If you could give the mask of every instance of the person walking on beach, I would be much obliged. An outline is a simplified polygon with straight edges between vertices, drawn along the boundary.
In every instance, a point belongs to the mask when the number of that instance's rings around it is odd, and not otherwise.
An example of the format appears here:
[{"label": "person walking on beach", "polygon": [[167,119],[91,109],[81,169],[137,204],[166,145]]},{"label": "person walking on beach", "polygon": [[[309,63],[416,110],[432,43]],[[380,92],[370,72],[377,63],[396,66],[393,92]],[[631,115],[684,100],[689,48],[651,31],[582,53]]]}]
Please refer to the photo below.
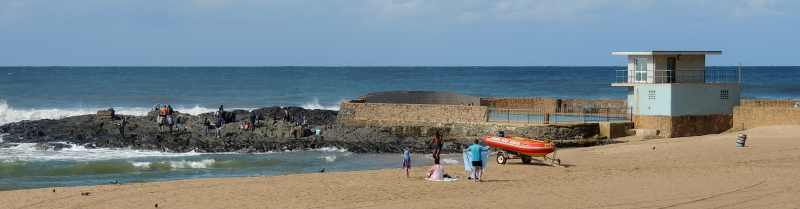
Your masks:
[{"label": "person walking on beach", "polygon": [[482,175],[483,174],[482,169],[482,161],[486,159],[482,159],[482,153],[480,152],[487,151],[488,151],[488,149],[480,145],[478,139],[475,139],[473,144],[472,145],[468,147],[469,153],[470,151],[471,163],[473,168],[472,170],[473,181],[477,182],[481,181]]},{"label": "person walking on beach", "polygon": [[411,153],[409,149],[407,148],[405,148],[403,154],[403,168],[405,171],[407,179],[408,178],[410,177],[410,174],[409,174],[411,166]]},{"label": "person walking on beach", "polygon": [[433,149],[432,154],[432,158],[433,156],[434,160],[440,160],[440,154],[443,147],[442,135],[441,134],[439,131],[436,131],[431,142],[431,145]]}]

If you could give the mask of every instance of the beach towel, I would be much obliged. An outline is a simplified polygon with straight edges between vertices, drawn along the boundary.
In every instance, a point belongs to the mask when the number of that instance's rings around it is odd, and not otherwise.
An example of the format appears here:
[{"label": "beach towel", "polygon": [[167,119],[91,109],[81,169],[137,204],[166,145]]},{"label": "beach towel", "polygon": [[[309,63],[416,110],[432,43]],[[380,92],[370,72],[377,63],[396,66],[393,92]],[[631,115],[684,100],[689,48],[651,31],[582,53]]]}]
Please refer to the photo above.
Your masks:
[{"label": "beach towel", "polygon": [[489,156],[490,153],[488,147],[485,147],[487,148],[481,151],[482,171],[483,170],[485,171],[487,169]]},{"label": "beach towel", "polygon": [[449,182],[459,180],[456,178],[443,178],[439,180],[427,178],[425,179],[429,181],[442,182]]},{"label": "beach towel", "polygon": [[462,152],[463,157],[463,161],[464,169],[466,172],[470,172],[472,171],[472,167],[471,162],[472,161],[470,155],[469,156],[468,151],[463,151],[465,152]]}]

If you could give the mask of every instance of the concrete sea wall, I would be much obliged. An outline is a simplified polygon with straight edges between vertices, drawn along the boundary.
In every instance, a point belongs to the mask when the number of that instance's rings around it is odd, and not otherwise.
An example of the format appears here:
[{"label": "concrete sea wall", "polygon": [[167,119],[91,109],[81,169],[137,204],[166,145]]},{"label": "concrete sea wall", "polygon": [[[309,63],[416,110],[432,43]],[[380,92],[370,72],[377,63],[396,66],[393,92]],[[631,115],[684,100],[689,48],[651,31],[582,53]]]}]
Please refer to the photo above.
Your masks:
[{"label": "concrete sea wall", "polygon": [[682,137],[693,136],[722,133],[731,128],[732,122],[731,124],[732,116],[730,115],[698,115],[676,116],[655,116],[637,115],[632,118],[636,129],[648,129],[657,130],[657,135],[663,137]]},{"label": "concrete sea wall", "polygon": [[612,113],[625,113],[627,109],[626,102],[625,100],[604,99],[593,100],[587,99],[568,99],[546,98],[523,98],[485,98],[481,100],[481,105],[486,106],[491,108],[516,110],[520,112],[535,113],[595,113],[612,110]]},{"label": "concrete sea wall", "polygon": [[761,126],[782,125],[800,125],[800,100],[742,100],[739,106],[734,107],[733,112],[733,130],[742,130]]},{"label": "concrete sea wall", "polygon": [[388,124],[399,123],[410,125],[419,124],[454,123],[482,123],[487,121],[487,108],[480,106],[448,105],[414,104],[365,103],[343,102],[340,106],[340,111],[336,122],[343,123],[355,123],[368,122],[380,124],[384,123]]}]

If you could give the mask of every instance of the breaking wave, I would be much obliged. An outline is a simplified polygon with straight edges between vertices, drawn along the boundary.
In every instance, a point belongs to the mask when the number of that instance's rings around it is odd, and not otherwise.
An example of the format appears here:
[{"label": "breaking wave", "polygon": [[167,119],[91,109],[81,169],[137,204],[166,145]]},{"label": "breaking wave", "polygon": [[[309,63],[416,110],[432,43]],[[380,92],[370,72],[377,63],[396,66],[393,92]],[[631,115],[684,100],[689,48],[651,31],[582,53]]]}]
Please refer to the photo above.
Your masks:
[{"label": "breaking wave", "polygon": [[[4,100],[0,100],[0,125],[27,120],[56,119],[61,119],[67,117],[83,115],[96,113],[99,110],[106,109],[108,108],[47,108],[25,109],[18,109],[11,106]],[[142,116],[146,115],[153,107],[114,107],[117,114],[127,115]],[[179,112],[194,115],[216,111],[216,108],[207,108],[196,105],[192,107],[175,106],[175,110]],[[238,110],[242,108],[234,108]]]},{"label": "breaking wave", "polygon": [[312,101],[304,103],[301,107],[305,109],[309,109],[312,110],[316,109],[321,110],[331,110],[338,111],[340,108],[338,104],[338,103],[335,105],[327,106],[320,104],[319,99],[317,98],[313,98]]},{"label": "breaking wave", "polygon": [[[0,100],[0,125],[28,120],[55,119],[61,119],[67,117],[91,114],[95,114],[98,110],[107,109],[107,107],[99,107],[91,108],[87,107],[75,108],[15,108],[10,105],[4,100]],[[196,115],[217,111],[217,108],[209,108],[197,105],[193,106],[181,106],[179,105],[174,107],[176,111],[187,114]],[[143,116],[147,114],[153,107],[114,107],[116,113],[124,115]],[[305,109],[335,110],[339,110],[338,104],[330,106],[320,104],[319,100],[315,98],[312,101],[304,103],[301,107]],[[256,108],[229,108],[232,109],[252,110]]]},{"label": "breaking wave", "polygon": [[319,158],[322,159],[326,162],[331,163],[331,162],[335,162],[337,158],[335,155],[330,155],[326,156],[323,156]]},{"label": "breaking wave", "polygon": [[213,159],[204,159],[202,160],[189,160],[169,161],[147,162],[131,162],[130,164],[134,167],[139,169],[150,170],[156,170],[193,169],[204,169],[212,167],[217,161]]},{"label": "breaking wave", "polygon": [[0,161],[92,161],[103,160],[124,159],[148,157],[180,157],[201,155],[202,153],[193,152],[179,153],[164,152],[144,150],[124,149],[98,148],[90,148],[80,145],[68,143],[59,143],[66,146],[61,149],[54,149],[35,143],[20,143],[15,146],[4,148],[0,148]]}]

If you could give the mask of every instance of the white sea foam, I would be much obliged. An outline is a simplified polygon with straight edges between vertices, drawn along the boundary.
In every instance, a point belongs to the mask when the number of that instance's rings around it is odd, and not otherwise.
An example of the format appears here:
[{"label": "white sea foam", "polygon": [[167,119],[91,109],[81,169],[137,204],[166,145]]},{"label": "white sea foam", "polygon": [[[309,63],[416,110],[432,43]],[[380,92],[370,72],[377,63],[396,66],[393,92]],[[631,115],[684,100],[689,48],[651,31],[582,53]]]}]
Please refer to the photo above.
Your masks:
[{"label": "white sea foam", "polygon": [[130,162],[130,164],[136,168],[141,169],[151,169],[154,163],[168,165],[170,169],[205,169],[212,166],[217,162],[213,159],[205,159],[201,160],[185,160],[169,161],[147,162]]},{"label": "white sea foam", "polygon": [[0,148],[0,160],[29,161],[43,161],[58,160],[81,161],[107,160],[116,159],[125,159],[145,157],[180,157],[201,155],[201,153],[192,152],[182,153],[174,153],[142,150],[124,149],[98,148],[87,148],[83,146],[74,144],[67,144],[72,147],[56,150],[49,149],[43,150],[35,143],[20,143],[15,146],[7,148]]},{"label": "white sea foam", "polygon": [[320,158],[326,160],[324,161],[331,163],[329,162],[333,162],[335,161],[337,157],[334,155],[330,155],[328,156],[324,156]]},{"label": "white sea foam", "polygon": [[151,164],[151,162],[131,162],[131,166],[132,165],[137,168],[144,169],[149,169]]},{"label": "white sea foam", "polygon": [[[27,120],[56,119],[61,119],[67,117],[90,114],[95,114],[98,110],[106,109],[109,107],[91,107],[69,108],[14,108],[4,100],[0,100],[0,125]],[[182,106],[178,105],[174,107],[177,112],[193,115],[197,115],[217,111],[217,109],[204,107],[198,105],[192,106]],[[113,107],[117,114],[139,116],[145,116],[153,107]],[[321,105],[318,99],[314,98],[313,100],[302,105],[303,108],[308,109],[335,110],[339,110],[338,104],[330,106]],[[257,108],[247,107],[249,108],[230,108],[250,111]]]},{"label": "white sea foam", "polygon": [[305,109],[309,109],[312,110],[316,109],[321,110],[331,110],[338,111],[340,108],[338,104],[330,106],[325,106],[321,104],[320,103],[318,98],[313,98],[312,101],[304,103],[301,107]]},{"label": "white sea foam", "polygon": [[213,159],[203,159],[205,160],[195,161],[188,161],[184,160],[178,161],[169,161],[171,168],[176,169],[185,169],[189,168],[200,169],[204,169],[209,167],[213,165],[216,161]]},{"label": "white sea foam", "polygon": [[312,151],[331,152],[347,152],[348,150],[344,148],[332,147],[322,147],[320,148],[312,149]]},{"label": "white sea foam", "polygon": [[[10,105],[4,100],[0,100],[0,125],[27,120],[56,119],[61,119],[66,117],[90,114],[95,114],[98,110],[107,109],[107,107],[83,108],[53,108],[23,109],[15,108]],[[153,108],[151,107],[114,107],[117,114],[125,115],[144,116]],[[213,112],[217,110],[216,108],[207,108],[196,105],[191,107],[175,106],[175,110],[179,112],[194,115],[198,115],[204,113]],[[255,108],[232,108],[235,109],[251,110]]]}]

